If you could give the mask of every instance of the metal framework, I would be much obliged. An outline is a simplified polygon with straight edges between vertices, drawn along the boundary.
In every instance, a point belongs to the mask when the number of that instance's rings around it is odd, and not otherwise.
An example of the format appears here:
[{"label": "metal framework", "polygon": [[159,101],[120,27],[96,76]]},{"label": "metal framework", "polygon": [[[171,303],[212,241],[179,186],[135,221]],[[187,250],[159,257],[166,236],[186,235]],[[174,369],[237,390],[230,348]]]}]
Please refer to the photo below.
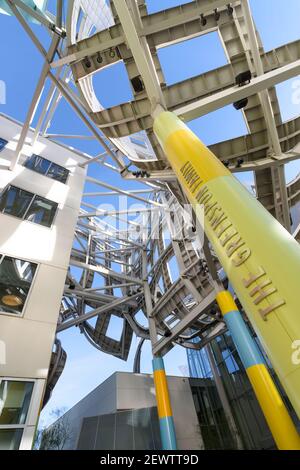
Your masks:
[{"label": "metal framework", "polygon": [[[243,113],[249,131],[247,135],[212,145],[210,149],[234,172],[255,171],[255,189],[258,200],[299,240],[300,228],[299,205],[300,177],[286,186],[283,165],[300,157],[300,116],[283,124],[274,85],[300,74],[300,40],[265,52],[252,18],[248,1],[209,0],[195,1],[153,14],[147,13],[147,2],[140,0],[111,0],[109,7],[105,1],[76,0],[68,2],[67,19],[63,22],[63,1],[57,0],[57,15],[33,10],[19,0],[5,0],[44,59],[44,65],[31,102],[12,164],[12,169],[18,161],[41,94],[46,95],[35,132],[35,139],[42,135],[51,140],[62,138],[93,139],[99,143],[99,153],[93,157],[83,153],[85,165],[96,164],[120,175],[125,181],[141,183],[140,189],[125,190],[89,176],[86,181],[98,188],[84,194],[75,234],[69,272],[62,301],[57,333],[76,325],[94,347],[122,359],[127,359],[134,332],[140,339],[134,369],[139,370],[140,350],[144,340],[151,340],[153,353],[163,355],[176,344],[193,349],[202,348],[227,328],[215,303],[216,293],[226,281],[219,262],[206,239],[195,228],[195,216],[184,211],[187,201],[152,130],[154,109],[160,104],[188,121],[230,104],[244,101]],[[160,48],[212,32],[218,32],[228,59],[227,65],[167,87],[157,52]],[[134,100],[106,109],[99,102],[93,87],[93,76],[107,67],[120,61],[125,65],[134,95]],[[51,133],[50,123],[55,119],[55,110],[63,97],[88,129],[87,135],[59,135]],[[66,356],[58,339],[51,362],[47,400],[63,368]],[[139,203],[139,209],[104,211],[97,208],[109,196],[127,197],[130,203]],[[50,49],[45,50],[23,15],[24,11],[32,15],[51,35]],[[123,327],[119,341],[109,338],[107,331],[112,316],[122,319]],[[178,272],[175,280],[171,263],[176,263]],[[47,80],[52,84],[46,94],[45,88]],[[86,197],[95,199],[95,204],[87,203]],[[165,235],[168,231],[172,236],[167,242]],[[80,275],[74,276],[74,266]]]}]

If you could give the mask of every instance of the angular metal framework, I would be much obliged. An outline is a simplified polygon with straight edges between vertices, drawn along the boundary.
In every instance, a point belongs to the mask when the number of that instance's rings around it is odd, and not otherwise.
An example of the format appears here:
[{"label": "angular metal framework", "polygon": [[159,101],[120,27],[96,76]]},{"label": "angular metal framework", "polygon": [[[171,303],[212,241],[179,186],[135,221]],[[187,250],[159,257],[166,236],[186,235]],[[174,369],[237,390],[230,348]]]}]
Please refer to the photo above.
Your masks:
[{"label": "angular metal framework", "polygon": [[[74,239],[74,244],[57,329],[57,333],[76,325],[92,345],[100,350],[126,361],[134,332],[143,341],[151,339],[153,352],[163,354],[177,344],[187,348],[201,348],[224,330],[225,326],[215,304],[216,290],[225,279],[220,265],[207,241],[195,228],[194,216],[183,211],[186,199],[152,130],[152,112],[160,104],[188,121],[230,104],[240,103],[249,133],[244,136],[211,145],[210,149],[234,172],[254,171],[256,197],[296,238],[300,240],[299,177],[286,186],[283,165],[300,157],[300,117],[282,123],[275,85],[300,74],[300,39],[270,51],[265,51],[252,19],[248,1],[209,0],[195,1],[153,14],[147,13],[147,2],[140,0],[111,0],[110,6],[103,0],[76,0],[68,2],[67,21],[63,24],[63,1],[57,0],[57,15],[33,10],[19,0],[5,0],[44,59],[44,65],[25,121],[12,166],[18,161],[41,94],[45,93],[45,99],[35,132],[35,140],[41,134],[51,140],[63,138],[93,139],[99,142],[99,154],[95,156],[84,155],[85,165],[96,164],[122,176],[125,181],[141,183],[140,189],[125,190],[89,176],[86,182],[99,189],[84,194]],[[228,60],[227,65],[167,87],[157,52],[159,48],[203,35],[213,31],[218,32]],[[93,75],[120,61],[125,64],[134,99],[105,110],[93,89]],[[50,134],[50,125],[61,97],[66,100],[88,129],[88,135],[78,136]],[[51,363],[47,398],[61,373],[66,357],[58,340]],[[128,197],[130,202],[139,203],[139,209],[105,211],[98,209],[100,202],[109,197]],[[51,34],[51,44],[47,52],[23,16],[24,12],[31,14]],[[114,340],[106,334],[112,316],[124,321],[120,340]],[[139,371],[140,346],[134,368]],[[48,92],[44,91],[47,79],[52,83]],[[165,232],[173,233],[171,239],[166,242]],[[140,315],[144,315],[146,322],[141,322]],[[93,196],[95,204],[87,202]],[[174,279],[174,265],[178,274]]]}]

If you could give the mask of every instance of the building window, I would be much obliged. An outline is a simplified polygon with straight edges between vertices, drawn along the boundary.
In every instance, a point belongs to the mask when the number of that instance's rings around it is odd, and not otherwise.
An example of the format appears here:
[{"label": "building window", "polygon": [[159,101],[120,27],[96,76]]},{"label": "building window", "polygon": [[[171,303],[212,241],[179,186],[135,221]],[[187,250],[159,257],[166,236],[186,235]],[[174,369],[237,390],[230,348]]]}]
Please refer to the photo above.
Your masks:
[{"label": "building window", "polygon": [[33,382],[29,382],[5,380],[0,380],[0,425],[23,425],[25,424],[30,402],[30,400],[33,388]]},{"label": "building window", "polygon": [[13,380],[0,379],[0,450],[16,450],[19,448],[24,429],[26,422],[28,412],[33,389],[34,382],[29,382]]},{"label": "building window", "polygon": [[51,227],[53,221],[57,210],[58,204],[47,199],[11,185],[9,185],[2,193],[0,200],[0,211],[4,213],[48,227]]},{"label": "building window", "polygon": [[[12,314],[21,314],[23,310],[37,267],[37,264],[7,256],[0,256],[0,311]],[[1,400],[0,402],[0,415],[1,413]]]},{"label": "building window", "polygon": [[5,148],[8,142],[9,141],[4,140],[6,139],[0,138],[0,152]]},{"label": "building window", "polygon": [[69,171],[63,167],[57,164],[37,155],[33,154],[33,155],[27,158],[24,164],[25,167],[39,173],[44,175],[59,182],[66,183],[67,179],[68,179]]},{"label": "building window", "polygon": [[47,227],[51,227],[57,208],[57,204],[44,198],[39,196],[35,196],[32,203],[29,208],[26,214],[25,219],[30,221]]},{"label": "building window", "polygon": [[13,186],[8,186],[4,191],[1,196],[0,203],[0,209],[2,213],[13,215],[19,218],[24,218],[26,212],[32,200],[33,194],[29,192]]},{"label": "building window", "polygon": [[23,428],[11,429],[12,428],[7,429],[3,429],[0,425],[0,450],[18,450],[20,446],[21,439],[23,434]]},{"label": "building window", "polygon": [[36,155],[31,155],[33,156],[28,157],[24,163],[25,167],[41,174],[45,175],[49,169],[51,163],[50,161]]}]

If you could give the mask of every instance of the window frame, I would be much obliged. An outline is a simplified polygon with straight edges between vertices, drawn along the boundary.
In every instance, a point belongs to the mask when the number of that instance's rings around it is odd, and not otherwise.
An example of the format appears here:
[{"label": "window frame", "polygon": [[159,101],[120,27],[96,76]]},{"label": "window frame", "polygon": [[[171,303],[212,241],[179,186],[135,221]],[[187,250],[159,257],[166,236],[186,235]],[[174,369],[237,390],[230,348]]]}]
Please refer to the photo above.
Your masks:
[{"label": "window frame", "polygon": [[[32,154],[25,159],[22,165],[27,169],[47,178],[62,184],[67,185],[70,175],[70,170],[59,164],[48,159],[37,154]],[[45,161],[50,163],[50,164],[46,172],[47,173],[40,173],[40,172],[26,166],[26,164],[31,158],[36,157],[40,158]],[[48,176],[48,174],[50,170],[52,165],[58,166],[59,167],[66,171],[67,173],[66,181],[64,182],[52,177]]]},{"label": "window frame", "polygon": [[[27,212],[27,211],[31,204],[33,199],[33,197],[32,197],[29,204],[28,203],[28,207],[25,209],[23,217],[18,217],[17,215],[8,213],[9,212],[5,212],[5,206],[1,211],[1,207],[0,210],[0,214],[11,216],[16,218],[19,220],[24,220],[24,217]],[[9,191],[9,187],[10,189],[11,187],[16,189],[19,190],[26,192],[30,194],[34,194],[29,191],[25,190],[22,188],[15,186],[14,185],[9,183],[6,187],[4,187],[0,193],[0,205],[1,203],[1,199],[3,194],[7,191]]]},{"label": "window frame", "polygon": [[[31,194],[32,194],[32,198],[25,211],[23,217],[19,217],[13,214],[8,213],[4,212],[5,209],[1,210],[0,208],[0,214],[7,216],[13,217],[24,222],[27,222],[35,225],[36,226],[42,227],[48,230],[52,230],[60,207],[59,208],[59,203],[56,202],[46,198],[45,197],[22,188],[9,183],[8,185],[3,188],[0,192],[0,200],[5,191],[9,189],[11,187],[25,191]],[[32,205],[34,201],[35,197],[43,198],[44,199],[56,205],[55,213],[54,214],[51,225],[49,228],[48,226],[35,222],[34,222],[25,218]]]},{"label": "window frame", "polygon": [[[54,221],[56,217],[58,210],[58,208],[59,204],[44,197],[37,194],[34,194],[34,196],[29,204],[27,209],[24,214],[23,220],[45,228],[48,229],[52,229]],[[52,221],[50,226],[37,222],[31,221],[33,220],[26,219],[26,217],[28,214],[35,201],[36,198],[39,198],[49,202],[56,205],[56,207],[53,216]]]},{"label": "window frame", "polygon": [[23,424],[1,425],[0,423],[0,430],[13,430],[22,429],[23,431],[21,437],[18,451],[22,445],[23,438],[30,419],[31,409],[32,409],[33,399],[35,398],[36,390],[37,379],[35,378],[19,378],[3,376],[4,377],[0,377],[2,381],[21,382],[29,382],[33,384],[32,391],[28,408],[26,419],[24,423]]},{"label": "window frame", "polygon": [[5,149],[7,144],[8,144],[8,141],[5,139],[1,137],[0,138],[0,143],[4,143],[4,147],[3,145],[2,149],[0,144],[0,153]]},{"label": "window frame", "polygon": [[14,259],[23,261],[35,264],[36,265],[36,269],[30,285],[29,291],[23,306],[22,312],[18,313],[14,313],[8,312],[3,311],[1,305],[0,308],[0,317],[3,315],[9,316],[15,318],[24,318],[25,313],[26,311],[30,296],[32,292],[33,286],[36,280],[37,275],[39,271],[40,265],[40,263],[24,258],[21,259],[17,257],[6,254],[0,252],[0,265],[6,256]]}]

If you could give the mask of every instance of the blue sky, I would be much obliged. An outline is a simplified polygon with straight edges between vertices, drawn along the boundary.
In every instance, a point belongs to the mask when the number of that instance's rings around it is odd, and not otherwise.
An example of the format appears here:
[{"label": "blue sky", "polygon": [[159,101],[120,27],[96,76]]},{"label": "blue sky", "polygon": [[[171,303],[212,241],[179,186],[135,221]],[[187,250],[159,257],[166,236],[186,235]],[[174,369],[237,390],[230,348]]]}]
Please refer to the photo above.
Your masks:
[{"label": "blue sky", "polygon": [[[49,403],[42,414],[44,422],[48,421],[51,409],[58,407],[70,407],[115,371],[131,371],[136,343],[134,339],[129,358],[126,363],[93,349],[76,328],[60,334],[60,338],[68,354],[67,365]],[[5,105],[0,105],[0,111],[19,120],[24,121],[42,66],[42,58],[15,18],[0,14],[0,79],[6,82],[7,100]],[[173,83],[226,64],[226,58],[216,33],[212,33],[182,44],[159,50],[159,55],[166,78],[167,83]],[[300,27],[300,0],[288,0],[284,2],[277,0],[251,0],[251,5],[266,51],[284,43],[299,39]],[[190,127],[207,145],[220,141],[246,134],[247,130],[241,113],[229,106],[189,123]],[[94,77],[94,85],[99,98],[105,106],[121,103],[131,99],[131,92],[123,64],[121,63]],[[49,132],[79,134],[86,133],[86,128],[62,99]],[[277,88],[281,110],[285,121],[300,114],[300,105],[292,102],[293,87],[294,80],[280,85]],[[187,363],[185,351],[181,348],[174,348],[165,358],[167,373],[175,375],[184,375]],[[95,175],[103,180],[124,188],[134,189],[140,186],[133,183],[129,184],[121,180],[118,175],[96,165],[90,165],[89,174]],[[98,144],[94,141],[67,140],[68,144],[94,155],[102,152]],[[187,2],[182,0],[148,0],[149,11],[153,12]],[[151,372],[151,355],[150,344],[145,344],[142,355],[142,372]],[[49,47],[49,36],[39,25],[32,25],[33,30],[38,34],[45,48]],[[298,162],[289,165],[286,170],[289,181],[300,171],[300,166]],[[253,175],[247,173],[240,179],[249,186],[253,181]],[[50,0],[49,5],[52,11],[55,3]],[[96,190],[94,186],[88,185],[87,189]],[[115,201],[107,198],[110,203]]]}]

